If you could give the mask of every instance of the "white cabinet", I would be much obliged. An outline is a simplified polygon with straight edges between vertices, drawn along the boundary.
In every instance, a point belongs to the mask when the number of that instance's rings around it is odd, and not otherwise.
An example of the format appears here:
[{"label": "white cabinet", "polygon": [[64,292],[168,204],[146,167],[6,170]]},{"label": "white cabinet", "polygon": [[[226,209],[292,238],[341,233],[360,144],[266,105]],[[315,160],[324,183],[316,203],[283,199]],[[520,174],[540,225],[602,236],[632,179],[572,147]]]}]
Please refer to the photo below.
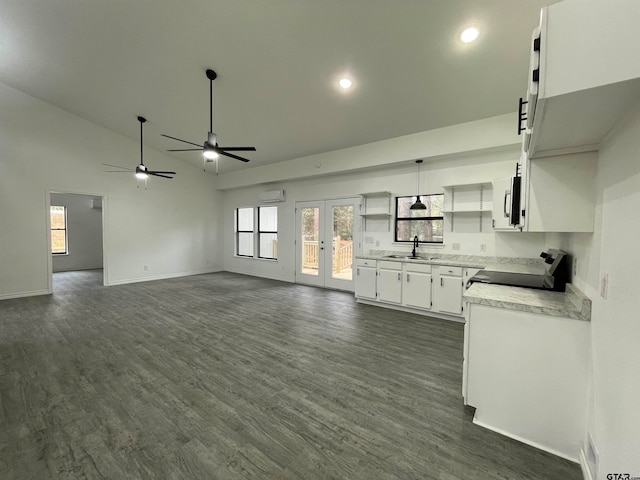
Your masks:
[{"label": "white cabinet", "polygon": [[378,261],[378,283],[377,287],[378,291],[378,299],[383,302],[388,302],[400,304],[402,301],[402,262],[384,261]]},{"label": "white cabinet", "polygon": [[417,264],[412,264],[406,263],[404,267],[403,276],[404,283],[402,289],[402,304],[408,307],[424,309],[430,309],[432,305],[432,269],[431,265]]},{"label": "white cabinet", "polygon": [[465,233],[488,231],[489,224],[492,210],[492,184],[488,182],[477,183],[450,185],[443,186],[444,192],[444,206],[443,213],[450,230]]},{"label": "white cabinet", "polygon": [[376,299],[377,264],[377,260],[363,259],[357,259],[356,264],[355,295],[357,298]]},{"label": "white cabinet", "polygon": [[640,95],[640,62],[630,60],[632,53],[640,50],[640,38],[637,34],[637,20],[640,16],[640,3],[636,0],[618,0],[614,2],[560,2],[543,8],[541,16],[539,50],[532,53],[529,77],[533,80],[532,66],[539,65],[536,82],[529,86],[528,123],[532,131],[524,145],[531,158],[596,149],[605,136],[636,102]]},{"label": "white cabinet", "polygon": [[523,202],[521,206],[524,215],[521,219],[523,231],[532,232],[592,232],[594,227],[595,207],[595,179],[597,163],[597,155],[594,151],[574,154],[532,159],[524,158],[525,168],[523,194]]},{"label": "white cabinet", "polygon": [[479,270],[475,268],[465,268],[453,266],[440,266],[417,262],[407,262],[391,260],[375,260],[359,258],[356,260],[355,293],[358,302],[417,313],[428,313],[441,318],[453,319],[462,317],[463,307],[462,299],[465,282]]},{"label": "white cabinet", "polygon": [[511,194],[511,177],[501,179],[497,179],[492,182],[493,190],[493,196],[492,225],[494,230],[499,231],[516,231],[515,227],[510,224]]},{"label": "white cabinet", "polygon": [[434,293],[437,295],[437,310],[442,313],[457,315],[462,315],[462,298],[464,286],[464,282],[462,276],[462,267],[439,266],[438,271],[438,282]]},{"label": "white cabinet", "polygon": [[474,422],[485,427],[571,459],[578,459],[583,437],[586,418],[584,403],[587,393],[589,362],[590,322],[521,311],[511,310],[470,303],[465,331],[465,360],[463,378],[465,382],[465,404],[476,407]]}]

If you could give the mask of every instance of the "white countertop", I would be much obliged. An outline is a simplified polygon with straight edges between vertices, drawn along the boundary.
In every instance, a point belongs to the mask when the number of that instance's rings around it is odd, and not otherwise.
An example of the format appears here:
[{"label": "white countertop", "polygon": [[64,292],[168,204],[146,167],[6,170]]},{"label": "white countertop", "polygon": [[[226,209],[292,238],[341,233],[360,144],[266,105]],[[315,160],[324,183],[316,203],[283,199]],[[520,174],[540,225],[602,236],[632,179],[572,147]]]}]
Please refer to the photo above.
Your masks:
[{"label": "white countertop", "polygon": [[591,313],[591,301],[572,284],[567,284],[565,292],[556,292],[552,291],[492,284],[475,283],[465,291],[463,298],[469,303],[490,306],[498,308],[522,311],[586,321],[590,321]]}]

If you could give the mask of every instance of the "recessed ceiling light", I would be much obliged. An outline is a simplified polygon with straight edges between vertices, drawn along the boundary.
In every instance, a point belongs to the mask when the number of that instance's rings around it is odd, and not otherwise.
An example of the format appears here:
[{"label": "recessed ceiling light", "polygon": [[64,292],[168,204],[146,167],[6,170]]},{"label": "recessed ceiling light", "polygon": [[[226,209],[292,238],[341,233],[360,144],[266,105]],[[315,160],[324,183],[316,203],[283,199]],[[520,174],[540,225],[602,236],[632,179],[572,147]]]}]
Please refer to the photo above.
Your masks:
[{"label": "recessed ceiling light", "polygon": [[461,33],[460,38],[464,43],[468,43],[472,42],[477,39],[479,35],[479,30],[474,27],[470,27],[466,29]]},{"label": "recessed ceiling light", "polygon": [[348,78],[344,77],[339,80],[339,86],[344,89],[349,89],[353,84],[352,80],[351,80]]}]

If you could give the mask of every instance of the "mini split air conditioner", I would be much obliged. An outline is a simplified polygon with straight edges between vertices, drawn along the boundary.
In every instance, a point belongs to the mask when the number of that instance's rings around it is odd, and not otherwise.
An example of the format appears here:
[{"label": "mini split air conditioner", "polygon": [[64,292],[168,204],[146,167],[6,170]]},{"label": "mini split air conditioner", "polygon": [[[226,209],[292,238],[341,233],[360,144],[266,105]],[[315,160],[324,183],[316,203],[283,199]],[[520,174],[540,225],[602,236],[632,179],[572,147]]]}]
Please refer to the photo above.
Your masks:
[{"label": "mini split air conditioner", "polygon": [[285,194],[284,190],[276,190],[272,191],[267,191],[259,193],[259,198],[262,203],[270,203],[283,202],[285,199]]}]

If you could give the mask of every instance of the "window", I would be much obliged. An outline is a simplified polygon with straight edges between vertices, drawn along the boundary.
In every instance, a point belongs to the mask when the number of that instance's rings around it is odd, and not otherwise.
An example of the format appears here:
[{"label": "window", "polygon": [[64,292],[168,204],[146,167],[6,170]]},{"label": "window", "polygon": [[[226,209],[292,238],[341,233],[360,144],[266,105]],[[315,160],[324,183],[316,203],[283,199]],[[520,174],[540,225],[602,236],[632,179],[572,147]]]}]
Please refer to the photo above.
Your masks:
[{"label": "window", "polygon": [[420,243],[443,243],[443,237],[444,223],[442,209],[443,211],[444,198],[444,194],[432,194],[430,195],[421,195],[421,199],[427,208],[423,210],[411,210],[410,207],[416,200],[416,196],[396,197],[395,242],[412,242],[417,235]]},{"label": "window", "polygon": [[[278,207],[274,206],[267,207],[245,207],[236,209],[236,255],[246,257],[272,259],[277,259],[277,219]],[[257,255],[254,254],[257,245]]]},{"label": "window", "polygon": [[278,208],[274,206],[268,207],[258,207],[258,243],[259,247],[258,252],[258,257],[261,258],[277,259],[277,216]]},{"label": "window", "polygon": [[50,206],[51,239],[51,244],[52,254],[59,255],[68,253],[67,248],[68,244],[67,235],[67,223],[66,206]]},{"label": "window", "polygon": [[236,255],[253,257],[254,237],[254,210],[252,206],[247,208],[238,208],[236,211],[236,232],[237,236],[236,241]]}]

